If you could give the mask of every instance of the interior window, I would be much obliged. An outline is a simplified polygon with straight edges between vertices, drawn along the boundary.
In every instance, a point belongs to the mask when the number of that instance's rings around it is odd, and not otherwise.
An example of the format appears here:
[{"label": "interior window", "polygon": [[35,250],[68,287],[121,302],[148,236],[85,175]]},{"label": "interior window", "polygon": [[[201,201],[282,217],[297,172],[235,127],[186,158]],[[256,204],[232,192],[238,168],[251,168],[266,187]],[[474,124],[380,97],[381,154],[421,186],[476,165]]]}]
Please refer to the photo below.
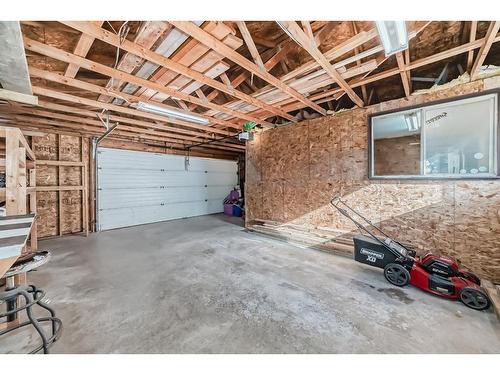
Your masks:
[{"label": "interior window", "polygon": [[497,161],[496,144],[497,120],[497,93],[465,99],[372,117],[371,122],[371,177],[451,177],[460,178],[496,176]]}]

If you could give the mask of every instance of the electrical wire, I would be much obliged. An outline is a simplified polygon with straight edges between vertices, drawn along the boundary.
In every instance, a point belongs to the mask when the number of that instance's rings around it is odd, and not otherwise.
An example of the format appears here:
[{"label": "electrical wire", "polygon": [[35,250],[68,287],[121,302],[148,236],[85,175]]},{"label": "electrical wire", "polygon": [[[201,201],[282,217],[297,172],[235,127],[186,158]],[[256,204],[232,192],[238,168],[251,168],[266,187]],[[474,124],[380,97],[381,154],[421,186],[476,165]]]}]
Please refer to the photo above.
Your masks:
[{"label": "electrical wire", "polygon": [[[118,36],[119,40],[119,44],[117,47],[115,57],[115,62],[113,68],[113,69],[117,69],[121,47],[122,44],[128,34],[130,30],[130,28],[128,25],[129,21],[125,21],[120,27],[117,32],[116,30],[115,30],[109,21],[106,21],[111,28]],[[115,84],[115,77],[111,77],[111,83],[110,87],[113,88]],[[126,102],[130,102],[124,98],[120,98]],[[110,88],[108,91],[111,92]]]}]

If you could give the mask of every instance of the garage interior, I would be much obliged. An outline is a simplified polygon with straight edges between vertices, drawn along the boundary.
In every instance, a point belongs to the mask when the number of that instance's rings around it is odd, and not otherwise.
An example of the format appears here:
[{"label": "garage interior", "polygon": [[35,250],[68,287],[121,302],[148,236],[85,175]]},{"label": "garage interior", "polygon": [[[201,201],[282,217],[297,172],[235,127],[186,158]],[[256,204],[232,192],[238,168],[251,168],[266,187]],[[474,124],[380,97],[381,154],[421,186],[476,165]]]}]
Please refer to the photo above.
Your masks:
[{"label": "garage interior", "polygon": [[[500,146],[499,117],[500,69],[500,21],[103,21],[0,21],[0,278],[0,353],[330,353],[500,353]],[[389,271],[368,266],[385,255],[356,245],[360,233],[373,239],[371,223],[410,252],[418,264],[429,250],[445,265],[449,256],[465,273],[429,275],[428,288],[417,285],[413,267],[403,288],[391,283]],[[459,288],[478,290],[487,305],[467,305]],[[354,216],[335,206],[340,203],[354,209]],[[34,322],[25,313],[29,309],[35,317],[50,317]],[[352,259],[358,251],[368,257],[362,262]],[[480,285],[466,276],[469,271],[481,279]]]}]

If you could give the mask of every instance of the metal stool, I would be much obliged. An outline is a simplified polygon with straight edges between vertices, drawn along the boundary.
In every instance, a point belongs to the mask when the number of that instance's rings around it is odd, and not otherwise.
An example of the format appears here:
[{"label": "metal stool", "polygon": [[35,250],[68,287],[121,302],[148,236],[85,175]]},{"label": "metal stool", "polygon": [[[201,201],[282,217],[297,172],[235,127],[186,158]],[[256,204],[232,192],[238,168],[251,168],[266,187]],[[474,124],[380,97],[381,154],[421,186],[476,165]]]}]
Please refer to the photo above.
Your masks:
[{"label": "metal stool", "polygon": [[[41,300],[45,297],[45,292],[33,285],[15,285],[14,280],[15,275],[33,270],[48,261],[50,257],[50,253],[45,251],[28,254],[18,259],[5,275],[6,279],[6,288],[4,292],[0,292],[0,304],[5,302],[7,305],[7,311],[0,314],[0,319],[6,317],[8,322],[12,322],[16,320],[19,312],[25,310],[28,318],[28,320],[15,326],[0,331],[0,337],[13,331],[31,324],[41,337],[42,343],[28,354],[33,354],[43,350],[44,354],[48,354],[50,346],[59,338],[62,332],[62,323],[60,319],[55,316],[54,310]],[[49,312],[51,316],[37,318],[33,316],[32,307],[36,304]],[[40,323],[51,322],[51,336],[48,338]],[[18,297],[24,297],[24,304],[19,307],[17,303]]]}]

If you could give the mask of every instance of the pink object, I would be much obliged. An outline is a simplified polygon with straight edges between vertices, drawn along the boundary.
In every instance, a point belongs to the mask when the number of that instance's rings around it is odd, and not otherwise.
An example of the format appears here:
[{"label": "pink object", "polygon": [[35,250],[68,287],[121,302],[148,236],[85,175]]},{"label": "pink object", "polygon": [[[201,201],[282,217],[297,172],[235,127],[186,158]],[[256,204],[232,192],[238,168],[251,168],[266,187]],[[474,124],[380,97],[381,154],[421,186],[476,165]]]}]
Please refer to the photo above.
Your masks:
[{"label": "pink object", "polygon": [[231,203],[227,203],[229,204],[224,204],[224,214],[230,216],[234,215],[233,214],[233,204]]},{"label": "pink object", "polygon": [[235,201],[239,199],[240,197],[239,191],[237,190],[232,190],[230,193],[229,198],[230,200]]}]

